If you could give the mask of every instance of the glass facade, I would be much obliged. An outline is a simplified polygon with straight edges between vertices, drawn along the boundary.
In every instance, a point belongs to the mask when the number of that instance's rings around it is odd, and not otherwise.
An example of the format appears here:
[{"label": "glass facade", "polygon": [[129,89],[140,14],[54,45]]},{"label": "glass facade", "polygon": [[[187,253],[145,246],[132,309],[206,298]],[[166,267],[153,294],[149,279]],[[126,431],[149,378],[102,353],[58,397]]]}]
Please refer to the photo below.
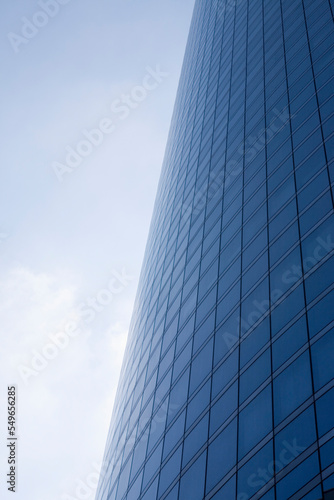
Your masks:
[{"label": "glass facade", "polygon": [[196,500],[301,499],[315,500],[332,497],[334,485],[334,230],[333,199],[334,159],[334,54],[333,0],[196,0],[195,8],[133,316],[105,454],[105,468],[98,487],[97,500]]}]

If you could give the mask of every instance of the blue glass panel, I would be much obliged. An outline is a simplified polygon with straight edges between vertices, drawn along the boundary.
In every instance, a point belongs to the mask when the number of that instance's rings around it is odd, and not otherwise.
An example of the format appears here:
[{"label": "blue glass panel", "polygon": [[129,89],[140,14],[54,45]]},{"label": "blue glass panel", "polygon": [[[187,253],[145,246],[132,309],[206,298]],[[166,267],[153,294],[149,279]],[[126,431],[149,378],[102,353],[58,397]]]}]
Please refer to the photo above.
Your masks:
[{"label": "blue glass panel", "polygon": [[327,478],[323,483],[324,483],[323,485],[325,492],[325,496],[324,500],[332,500],[331,497],[333,493],[334,485],[334,474],[333,474]]},{"label": "blue glass panel", "polygon": [[271,471],[273,462],[273,449],[272,442],[269,442],[239,470],[238,479],[238,490],[237,488],[238,498],[250,498],[262,487],[270,480],[273,475]]},{"label": "blue glass panel", "polygon": [[321,464],[322,470],[323,470],[330,466],[334,461],[334,438],[332,438],[320,448],[320,454]]},{"label": "blue glass panel", "polygon": [[240,317],[239,308],[235,312],[230,315],[229,319],[222,324],[218,329],[215,335],[214,356],[214,364],[216,365],[235,345],[239,339]]},{"label": "blue glass panel", "polygon": [[161,471],[160,475],[159,488],[159,496],[164,492],[177,476],[180,470],[181,460],[182,446],[180,446],[174,453],[164,466]]},{"label": "blue glass panel", "polygon": [[[207,481],[206,486],[206,492],[208,492],[220,481],[235,464],[236,462],[237,423],[236,419],[209,445],[208,452]],[[228,453],[225,452],[229,449]]]},{"label": "blue glass panel", "polygon": [[305,305],[304,298],[304,294],[302,285],[299,285],[298,287],[279,303],[279,305],[273,310],[271,318],[272,318],[272,332],[273,336],[275,335],[285,326],[292,320],[295,315],[303,309]]},{"label": "blue glass panel", "polygon": [[180,483],[177,483],[168,494],[165,498],[165,500],[178,500],[179,484]]},{"label": "blue glass panel", "polygon": [[144,489],[149,482],[158,468],[161,460],[161,456],[162,452],[163,442],[160,442],[156,449],[154,451],[150,458],[147,461],[144,470],[143,483],[143,487]]},{"label": "blue glass panel", "polygon": [[202,382],[212,369],[213,344],[213,338],[200,352],[193,361],[191,366],[190,387],[190,393],[191,395],[198,385]]},{"label": "blue glass panel", "polygon": [[313,374],[315,390],[318,390],[328,382],[334,378],[334,365],[333,361],[334,355],[334,329],[332,329],[311,347]]},{"label": "blue glass panel", "polygon": [[272,347],[273,365],[273,369],[274,371],[278,368],[304,345],[308,340],[306,319],[305,315],[304,315],[282,335],[274,342]]},{"label": "blue glass panel", "polygon": [[334,310],[333,306],[334,300],[334,290],[333,290],[324,297],[317,303],[308,311],[308,317],[309,323],[310,337],[312,337],[322,330],[324,327],[334,320]]},{"label": "blue glass panel", "polygon": [[305,401],[312,393],[312,387],[310,365],[308,353],[304,353],[281,373],[278,377],[274,379],[274,412],[275,426],[283,420],[293,411]]},{"label": "blue glass panel", "polygon": [[239,418],[239,453],[241,459],[244,456],[266,436],[272,429],[272,410],[271,387],[269,385],[250,403],[241,412]]},{"label": "blue glass panel", "polygon": [[141,486],[142,482],[142,478],[143,472],[141,472],[129,491],[129,492],[127,495],[127,500],[137,500],[140,494]]},{"label": "blue glass panel", "polygon": [[258,287],[245,298],[242,304],[241,315],[241,319],[245,322],[252,326],[264,313],[268,311],[269,307],[269,286],[268,277],[262,281],[262,282]]},{"label": "blue glass panel", "polygon": [[148,489],[146,493],[143,495],[142,500],[151,500],[152,498],[156,498],[158,486],[158,478],[156,478],[152,484]]},{"label": "blue glass panel", "polygon": [[261,497],[261,500],[275,500],[275,491],[273,487],[272,489]]},{"label": "blue glass panel", "polygon": [[235,498],[236,490],[236,478],[235,476],[225,484],[212,498],[212,500],[224,500],[230,498]]},{"label": "blue glass panel", "polygon": [[213,311],[206,319],[198,329],[194,336],[193,349],[193,351],[195,354],[198,350],[213,332],[214,328],[215,316],[215,311]]},{"label": "blue glass panel", "polygon": [[225,421],[233,412],[237,408],[238,402],[238,383],[236,382],[227,390],[211,408],[210,423],[210,435],[212,435]]},{"label": "blue glass panel", "polygon": [[280,432],[277,435],[275,439],[275,452],[276,468],[280,470],[283,468],[296,458],[312,444],[317,440],[316,432],[314,407],[312,405],[299,416],[295,419]]},{"label": "blue glass panel", "polygon": [[319,473],[319,465],[318,456],[316,452],[298,466],[296,468],[277,484],[277,500],[285,500],[290,497],[301,489],[305,485],[314,477]]},{"label": "blue glass panel", "polygon": [[275,303],[277,299],[278,299],[297,282],[302,274],[302,268],[301,264],[300,251],[299,247],[297,247],[277,266],[275,268],[271,273],[270,281],[271,289],[271,299],[272,303]]},{"label": "blue glass panel", "polygon": [[271,372],[271,356],[270,351],[268,348],[240,377],[240,403],[244,402],[245,399],[253,393],[262,382],[267,378],[268,378]]},{"label": "blue glass panel", "polygon": [[310,271],[321,259],[332,251],[334,247],[334,216],[330,216],[307,237],[302,243],[302,251],[304,272]]},{"label": "blue glass panel", "polygon": [[165,459],[177,443],[180,440],[184,433],[185,415],[185,411],[183,411],[170,428],[167,432],[164,441],[163,455],[163,459]]},{"label": "blue glass panel", "polygon": [[238,350],[235,350],[222,364],[216,371],[213,376],[212,387],[212,398],[216,397],[219,392],[223,389],[234,376],[237,372],[238,368]]},{"label": "blue glass panel", "polygon": [[182,464],[183,468],[193,457],[206,442],[208,438],[208,434],[209,414],[207,413],[194,428],[190,433],[184,440],[184,446],[183,453]]},{"label": "blue glass panel", "polygon": [[188,429],[197,418],[208,405],[210,401],[211,380],[209,380],[200,390],[188,404],[187,411],[186,428]]},{"label": "blue glass panel", "polygon": [[[240,364],[242,368],[269,340],[270,338],[270,328],[269,319],[267,316],[244,340],[241,344],[240,349]],[[244,325],[242,322],[241,327],[242,328],[241,332],[243,335],[243,330],[248,331],[248,325]]]},{"label": "blue glass panel", "polygon": [[205,469],[206,463],[206,452],[204,452],[194,463],[187,471],[182,477],[180,483],[180,494],[178,498],[180,500],[187,500],[190,498],[193,500],[202,500],[204,496]]},{"label": "blue glass panel", "polygon": [[334,257],[333,257],[324,263],[312,274],[305,280],[306,294],[307,302],[309,303],[313,300],[319,295],[334,282]]},{"label": "blue glass panel", "polygon": [[309,493],[304,496],[303,499],[304,500],[318,500],[321,498],[322,492],[321,486],[319,485]]},{"label": "blue glass panel", "polygon": [[169,399],[168,416],[167,420],[167,424],[172,420],[181,408],[186,401],[188,390],[189,368],[181,377],[174,387],[171,391]]},{"label": "blue glass panel", "polygon": [[332,410],[334,406],[334,388],[332,388],[316,401],[317,420],[319,433],[319,436],[323,436],[325,434],[334,427],[334,413]]}]

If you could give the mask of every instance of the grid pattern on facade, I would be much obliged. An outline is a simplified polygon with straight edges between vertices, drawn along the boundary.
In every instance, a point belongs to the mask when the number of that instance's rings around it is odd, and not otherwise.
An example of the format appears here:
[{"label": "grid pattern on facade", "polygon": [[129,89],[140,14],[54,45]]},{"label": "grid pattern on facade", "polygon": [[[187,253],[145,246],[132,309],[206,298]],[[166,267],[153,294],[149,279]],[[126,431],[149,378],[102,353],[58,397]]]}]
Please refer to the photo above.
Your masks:
[{"label": "grid pattern on facade", "polygon": [[162,172],[105,455],[106,468],[100,479],[97,500],[210,499],[321,499],[334,485],[334,362],[334,273],[333,156],[334,133],[333,0],[197,0],[194,13]]}]

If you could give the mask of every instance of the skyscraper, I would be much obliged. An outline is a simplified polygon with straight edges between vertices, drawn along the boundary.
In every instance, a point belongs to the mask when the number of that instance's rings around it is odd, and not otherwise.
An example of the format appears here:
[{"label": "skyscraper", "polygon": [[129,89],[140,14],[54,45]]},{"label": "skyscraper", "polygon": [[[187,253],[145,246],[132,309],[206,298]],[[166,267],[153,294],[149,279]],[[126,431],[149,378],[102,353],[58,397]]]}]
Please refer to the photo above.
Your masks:
[{"label": "skyscraper", "polygon": [[334,134],[333,77],[333,0],[196,0],[195,7],[133,316],[105,454],[105,466],[97,492],[97,500],[185,500],[312,499],[331,498],[334,481],[334,276],[333,155]]}]

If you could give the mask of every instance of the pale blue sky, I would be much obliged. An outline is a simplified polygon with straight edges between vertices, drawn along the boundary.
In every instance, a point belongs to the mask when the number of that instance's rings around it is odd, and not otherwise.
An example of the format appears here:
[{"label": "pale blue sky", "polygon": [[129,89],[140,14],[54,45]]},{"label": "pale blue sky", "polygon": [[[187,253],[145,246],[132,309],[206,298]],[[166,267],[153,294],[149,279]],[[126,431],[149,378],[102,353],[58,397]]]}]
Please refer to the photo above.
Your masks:
[{"label": "pale blue sky", "polygon": [[[0,308],[4,354],[1,364],[1,402],[5,401],[5,384],[17,383],[19,392],[18,415],[19,476],[17,500],[52,500],[81,497],[74,492],[79,478],[85,482],[102,456],[120,364],[140,270],[189,27],[194,0],[144,0],[140,3],[131,0],[71,0],[60,6],[53,18],[39,15],[43,2],[16,0],[2,6],[0,20],[0,54],[3,69],[1,110],[0,255]],[[74,171],[63,176],[63,182],[59,182],[53,168],[54,162],[65,162],[67,146],[74,148],[85,138],[83,131],[95,129],[104,118],[112,119],[116,130],[102,140]],[[35,375],[23,380],[18,367],[30,367],[36,352],[41,352],[53,334],[64,329],[71,318],[80,326],[80,333]],[[141,85],[150,68],[158,66],[168,74],[124,120],[110,110],[112,102]],[[78,308],[86,306],[90,298],[105,295],[114,271],[121,272],[123,268],[134,278],[121,287],[111,302],[99,309],[91,322],[78,318]],[[20,36],[26,20],[44,23],[26,44],[17,42],[17,53],[8,37],[9,32]],[[6,451],[1,449],[1,498],[10,498],[5,485]],[[1,421],[5,435],[5,416],[2,409]],[[88,499],[95,497],[92,489]]]}]

